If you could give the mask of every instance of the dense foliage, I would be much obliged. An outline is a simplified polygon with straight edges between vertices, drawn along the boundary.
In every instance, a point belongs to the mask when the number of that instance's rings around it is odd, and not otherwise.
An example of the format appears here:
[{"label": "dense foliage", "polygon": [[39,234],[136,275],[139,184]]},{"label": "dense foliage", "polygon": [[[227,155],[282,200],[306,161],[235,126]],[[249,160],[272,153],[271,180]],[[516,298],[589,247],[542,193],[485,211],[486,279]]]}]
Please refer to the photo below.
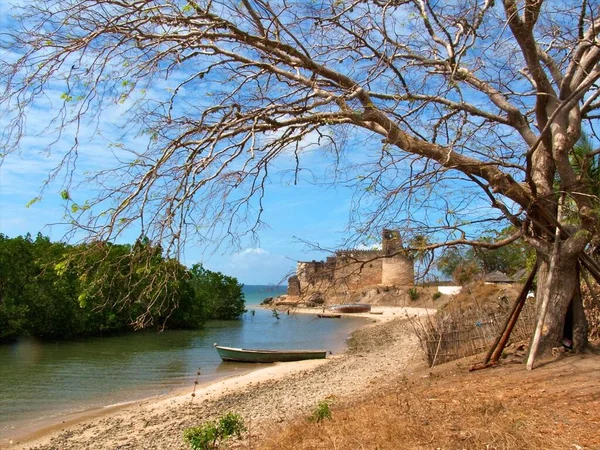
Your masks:
[{"label": "dense foliage", "polygon": [[[462,284],[470,281],[483,274],[499,271],[512,276],[522,269],[526,268],[530,269],[534,259],[533,250],[522,241],[517,241],[503,247],[495,249],[490,249],[479,247],[458,246],[447,249],[437,262],[437,267],[446,277],[450,277],[456,282]],[[494,232],[482,237],[482,241],[500,240],[509,236],[515,231],[511,226],[499,232]]]},{"label": "dense foliage", "polygon": [[244,303],[239,301],[241,291],[241,287],[235,278],[224,275],[222,273],[210,271],[202,267],[202,265],[196,264],[191,267],[189,284],[193,290],[193,293],[196,305],[201,305],[204,309],[204,316],[216,319],[229,319],[233,317],[238,317],[245,312]]},{"label": "dense foliage", "polygon": [[[160,247],[152,247],[148,241],[140,241],[133,245],[108,244],[89,246],[83,245],[73,246],[58,242],[54,243],[42,235],[10,238],[0,233],[0,342],[10,341],[25,335],[47,339],[75,337],[120,332],[139,327],[139,316],[146,315],[144,322],[160,328],[197,328],[208,318],[228,319],[237,318],[244,312],[244,298],[241,285],[234,278],[210,271],[197,264],[190,271],[176,260],[163,258]],[[172,307],[165,308],[167,301]]]}]

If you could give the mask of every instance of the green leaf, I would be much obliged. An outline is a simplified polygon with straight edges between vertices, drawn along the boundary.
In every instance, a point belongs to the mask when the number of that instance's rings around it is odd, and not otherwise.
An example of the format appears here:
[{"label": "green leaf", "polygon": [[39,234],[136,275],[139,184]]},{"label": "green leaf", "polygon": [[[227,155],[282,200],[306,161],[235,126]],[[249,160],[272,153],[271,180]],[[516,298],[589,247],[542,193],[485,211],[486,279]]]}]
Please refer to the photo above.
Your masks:
[{"label": "green leaf", "polygon": [[28,208],[35,204],[36,203],[37,203],[42,199],[39,197],[35,197],[26,204],[25,207]]},{"label": "green leaf", "polygon": [[54,269],[57,275],[61,276],[64,275],[66,271],[68,266],[67,262],[63,261],[59,262],[60,263],[55,264]]},{"label": "green leaf", "polygon": [[86,292],[82,293],[78,296],[78,301],[80,305],[82,308],[86,306],[87,302],[87,298],[88,296]]},{"label": "green leaf", "polygon": [[60,195],[63,200],[70,200],[70,195],[68,191],[69,190],[64,190],[60,192]]}]

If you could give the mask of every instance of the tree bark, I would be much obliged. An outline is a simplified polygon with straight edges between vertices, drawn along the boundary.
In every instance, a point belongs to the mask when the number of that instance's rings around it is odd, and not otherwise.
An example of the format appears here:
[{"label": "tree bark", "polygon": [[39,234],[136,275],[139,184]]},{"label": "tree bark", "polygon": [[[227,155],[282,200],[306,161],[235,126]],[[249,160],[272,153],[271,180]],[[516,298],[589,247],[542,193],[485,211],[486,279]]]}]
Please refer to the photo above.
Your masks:
[{"label": "tree bark", "polygon": [[540,266],[538,272],[538,280],[536,296],[536,307],[539,314],[544,293],[549,291],[550,298],[541,336],[538,352],[539,357],[549,353],[553,347],[562,346],[565,339],[573,342],[573,349],[579,351],[587,346],[587,324],[583,310],[579,284],[579,273],[577,263],[577,257],[573,255],[566,255],[561,250],[554,269],[554,275],[549,286],[548,282],[550,273],[549,260],[539,255]]},{"label": "tree bark", "polygon": [[[587,338],[588,334],[588,323],[585,314],[581,292],[581,284],[578,282],[575,288],[574,296],[573,297],[570,308],[572,311],[572,338],[574,351],[583,351],[587,346],[588,342]],[[578,265],[577,270],[577,279],[580,279],[579,273],[581,269]]]}]

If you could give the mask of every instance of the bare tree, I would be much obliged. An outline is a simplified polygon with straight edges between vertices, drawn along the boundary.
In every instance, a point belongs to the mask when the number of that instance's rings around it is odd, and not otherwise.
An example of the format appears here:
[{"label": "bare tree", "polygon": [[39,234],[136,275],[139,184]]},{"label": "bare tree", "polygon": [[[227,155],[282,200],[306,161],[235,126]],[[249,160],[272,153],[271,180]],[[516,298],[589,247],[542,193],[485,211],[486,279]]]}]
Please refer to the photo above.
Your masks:
[{"label": "bare tree", "polygon": [[[260,224],[266,185],[278,160],[290,158],[295,164],[288,176],[293,180],[310,168],[303,163],[307,142],[333,158],[328,180],[356,185],[356,211],[364,218],[356,228],[363,236],[387,223],[413,230],[416,236],[427,236],[428,250],[447,244],[472,243],[489,247],[523,238],[537,250],[539,264],[538,297],[550,296],[541,346],[556,345],[568,332],[578,349],[586,345],[586,326],[578,286],[578,259],[585,258],[585,248],[598,241],[598,199],[569,159],[584,127],[593,137],[598,105],[600,9],[597,1],[546,2],[526,0],[437,2],[400,0],[238,1],[38,0],[21,8],[14,26],[2,33],[5,61],[0,72],[6,88],[1,97],[10,125],[2,132],[6,153],[16,149],[24,135],[27,112],[43,98],[61,102],[50,125],[59,131],[74,128],[76,133],[102,123],[102,112],[117,101],[127,106],[126,131],[146,136],[147,147],[121,154],[118,166],[90,177],[99,185],[99,197],[75,213],[74,222],[96,236],[112,238],[132,223],[171,250],[191,234],[207,238],[256,231]],[[499,244],[473,241],[474,231],[484,226],[499,229],[510,222],[519,232]],[[76,136],[60,167],[70,176],[80,144]],[[569,214],[558,215],[558,199],[565,195]],[[168,95],[157,95],[156,86],[169,88]]]}]

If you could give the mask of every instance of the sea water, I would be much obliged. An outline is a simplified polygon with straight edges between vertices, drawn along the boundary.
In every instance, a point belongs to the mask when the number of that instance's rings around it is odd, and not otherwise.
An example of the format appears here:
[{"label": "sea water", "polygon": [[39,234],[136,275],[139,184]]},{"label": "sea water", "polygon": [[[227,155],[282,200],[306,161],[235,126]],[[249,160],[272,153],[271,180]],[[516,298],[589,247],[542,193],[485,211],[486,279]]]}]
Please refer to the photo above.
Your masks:
[{"label": "sea water", "polygon": [[266,297],[277,296],[286,291],[280,287],[258,286],[244,286],[247,311],[240,320],[222,321],[209,321],[201,330],[178,330],[161,332],[139,332],[118,336],[43,343],[32,340],[24,340],[12,345],[0,346],[0,439],[9,437],[16,427],[34,429],[47,422],[65,415],[165,394],[187,387],[191,389],[196,378],[201,384],[242,373],[264,366],[250,364],[222,362],[214,348],[213,343],[228,346],[250,348],[289,349],[325,349],[335,353],[343,352],[346,339],[350,332],[362,325],[365,319],[346,317],[340,320],[322,320],[313,315],[299,314],[281,309],[275,316],[271,310],[260,308],[257,304]]}]

